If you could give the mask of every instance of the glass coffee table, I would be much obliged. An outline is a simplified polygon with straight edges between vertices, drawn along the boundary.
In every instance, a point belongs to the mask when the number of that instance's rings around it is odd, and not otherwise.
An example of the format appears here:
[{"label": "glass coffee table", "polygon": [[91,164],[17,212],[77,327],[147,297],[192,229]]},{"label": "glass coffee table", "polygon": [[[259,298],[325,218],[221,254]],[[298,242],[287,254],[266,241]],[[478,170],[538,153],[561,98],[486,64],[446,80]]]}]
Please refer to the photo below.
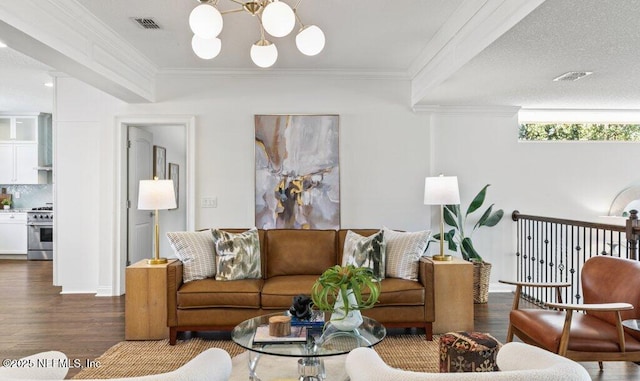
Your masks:
[{"label": "glass coffee table", "polygon": [[358,347],[371,347],[383,340],[386,335],[386,328],[374,319],[363,316],[363,323],[357,328],[352,331],[341,331],[337,329],[329,322],[322,327],[307,328],[304,340],[297,342],[282,342],[272,343],[255,341],[256,330],[261,326],[268,326],[269,318],[274,316],[287,315],[286,312],[277,313],[259,316],[245,321],[236,326],[231,333],[232,340],[239,345],[249,351],[249,381],[261,381],[256,372],[257,366],[262,355],[267,355],[298,358],[299,381],[325,381],[326,375],[323,358],[331,356],[343,355]]}]

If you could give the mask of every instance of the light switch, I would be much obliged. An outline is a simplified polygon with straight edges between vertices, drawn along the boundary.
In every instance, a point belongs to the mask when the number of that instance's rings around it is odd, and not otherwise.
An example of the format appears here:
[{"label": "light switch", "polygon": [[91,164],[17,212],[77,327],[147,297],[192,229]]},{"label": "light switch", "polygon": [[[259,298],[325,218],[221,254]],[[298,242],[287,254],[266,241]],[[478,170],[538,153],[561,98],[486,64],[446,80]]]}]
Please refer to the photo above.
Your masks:
[{"label": "light switch", "polygon": [[217,206],[217,197],[206,197],[201,199],[201,207],[204,208],[216,208]]}]

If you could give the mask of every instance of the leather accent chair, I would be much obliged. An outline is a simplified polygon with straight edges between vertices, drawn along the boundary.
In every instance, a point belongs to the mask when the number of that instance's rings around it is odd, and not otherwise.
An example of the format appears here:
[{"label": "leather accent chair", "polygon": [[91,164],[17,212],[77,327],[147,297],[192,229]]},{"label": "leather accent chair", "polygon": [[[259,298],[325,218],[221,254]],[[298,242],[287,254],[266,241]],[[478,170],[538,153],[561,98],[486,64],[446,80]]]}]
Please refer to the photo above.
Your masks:
[{"label": "leather accent chair", "polygon": [[546,303],[547,309],[519,309],[519,303],[522,287],[550,287],[558,289],[569,285],[557,283],[548,284],[500,281],[516,286],[514,303],[510,315],[507,342],[512,341],[514,335],[523,341],[543,348],[576,361],[598,361],[601,369],[603,361],[640,361],[640,332],[624,327],[621,321],[629,319],[640,319],[640,262],[632,260],[606,256],[597,256],[587,260],[583,267],[581,277],[583,297],[583,304],[562,304],[558,291],[558,303]]}]

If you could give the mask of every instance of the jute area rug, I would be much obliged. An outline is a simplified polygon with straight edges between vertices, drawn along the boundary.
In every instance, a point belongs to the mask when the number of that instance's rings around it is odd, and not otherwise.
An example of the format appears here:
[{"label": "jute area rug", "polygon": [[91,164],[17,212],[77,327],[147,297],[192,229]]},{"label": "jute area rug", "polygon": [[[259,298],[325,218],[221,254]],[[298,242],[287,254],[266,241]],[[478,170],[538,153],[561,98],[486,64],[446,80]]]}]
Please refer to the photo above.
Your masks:
[{"label": "jute area rug", "polygon": [[[169,345],[168,340],[152,341],[123,341],[110,348],[96,360],[100,363],[99,367],[82,369],[73,379],[99,379],[131,377],[169,372],[181,366],[206,349],[215,347],[226,350],[233,358],[233,369],[231,380],[248,380],[248,354],[244,349],[229,340],[209,340],[197,337],[179,342],[174,346]],[[424,335],[393,335],[386,338],[379,344],[374,347],[384,361],[392,367],[421,372],[438,372],[439,362],[439,337],[435,334],[433,341],[426,341]],[[264,380],[268,380],[271,373],[280,373],[285,366],[289,369],[290,377],[295,377],[297,370],[297,362],[295,358],[263,356],[260,360],[257,370],[258,375]],[[324,359],[327,370],[327,379],[342,379],[344,375],[344,360],[346,356],[336,356]],[[333,374],[335,378],[328,378]]]}]

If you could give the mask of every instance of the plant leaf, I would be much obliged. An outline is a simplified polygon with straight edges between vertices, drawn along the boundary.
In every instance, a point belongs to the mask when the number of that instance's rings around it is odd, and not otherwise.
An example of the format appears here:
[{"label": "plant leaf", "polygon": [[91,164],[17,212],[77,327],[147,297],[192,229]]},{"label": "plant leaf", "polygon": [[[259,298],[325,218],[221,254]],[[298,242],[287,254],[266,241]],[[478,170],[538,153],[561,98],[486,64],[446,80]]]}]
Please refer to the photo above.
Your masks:
[{"label": "plant leaf", "polygon": [[458,228],[458,224],[457,224],[455,216],[455,211],[452,212],[449,208],[450,206],[455,207],[453,205],[449,205],[444,208],[444,215],[443,213],[444,220],[446,224],[453,227]]},{"label": "plant leaf", "polygon": [[505,212],[501,209],[499,209],[488,218],[487,219],[483,225],[484,226],[486,226],[491,227],[496,225],[502,218]]},{"label": "plant leaf", "polygon": [[467,216],[473,212],[481,207],[485,199],[487,188],[491,185],[487,183],[475,197],[469,206],[466,213]]},{"label": "plant leaf", "polygon": [[448,243],[448,246],[449,250],[453,251],[457,251],[457,245],[454,240],[455,234],[455,229],[451,229],[449,232],[445,233],[445,239]]},{"label": "plant leaf", "polygon": [[466,252],[468,259],[466,260],[483,261],[483,259],[482,258],[473,246],[471,239],[467,237],[461,242],[461,246]]},{"label": "plant leaf", "polygon": [[474,227],[474,230],[484,225],[486,220],[488,219],[491,214],[494,204],[491,204],[483,214]]}]

